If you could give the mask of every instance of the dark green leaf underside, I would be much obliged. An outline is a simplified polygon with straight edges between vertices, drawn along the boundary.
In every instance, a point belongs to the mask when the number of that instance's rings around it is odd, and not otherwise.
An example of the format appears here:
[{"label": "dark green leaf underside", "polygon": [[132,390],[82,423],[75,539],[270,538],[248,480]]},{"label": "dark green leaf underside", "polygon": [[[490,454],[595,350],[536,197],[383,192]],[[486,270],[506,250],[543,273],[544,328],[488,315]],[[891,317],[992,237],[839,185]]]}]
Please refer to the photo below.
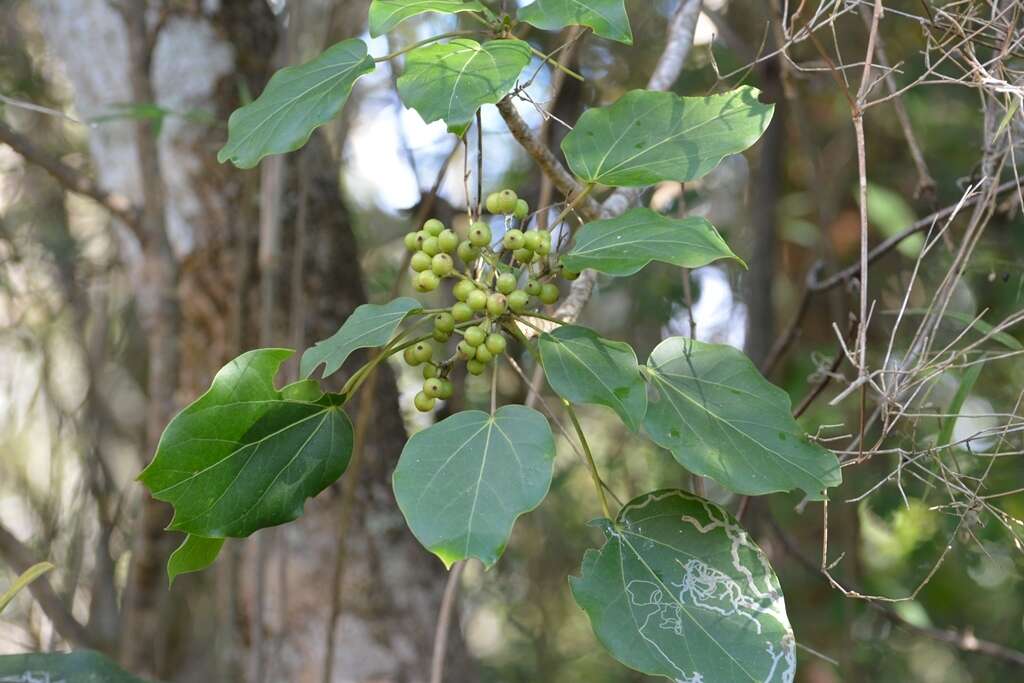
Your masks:
[{"label": "dark green leaf underside", "polygon": [[69,653],[48,653],[0,656],[0,681],[9,681],[17,683],[147,683],[142,679],[133,676],[122,670],[101,654],[89,650]]}]

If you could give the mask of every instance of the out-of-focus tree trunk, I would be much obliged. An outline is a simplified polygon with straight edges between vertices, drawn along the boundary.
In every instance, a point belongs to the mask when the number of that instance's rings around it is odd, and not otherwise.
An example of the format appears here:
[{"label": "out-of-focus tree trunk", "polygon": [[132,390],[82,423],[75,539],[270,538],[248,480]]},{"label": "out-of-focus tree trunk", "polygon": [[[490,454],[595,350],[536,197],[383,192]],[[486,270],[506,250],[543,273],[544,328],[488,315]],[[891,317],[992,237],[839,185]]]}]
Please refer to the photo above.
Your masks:
[{"label": "out-of-focus tree trunk", "polygon": [[[148,71],[154,101],[168,111],[153,145],[136,134],[137,123],[128,117],[89,130],[89,149],[100,184],[150,208],[150,225],[163,223],[173,255],[170,277],[152,278],[153,264],[126,233],[123,253],[137,281],[140,312],[160,310],[157,320],[167,321],[169,301],[181,319],[163,352],[181,359],[171,365],[171,386],[153,387],[179,407],[203,391],[218,368],[239,350],[256,344],[257,270],[239,266],[255,252],[258,176],[215,164],[215,154],[225,135],[222,126],[205,124],[188,114],[204,110],[222,122],[237,105],[240,85],[258,93],[269,76],[280,24],[262,0],[194,4],[160,19],[176,3],[151,3],[150,27],[159,26]],[[424,679],[444,576],[440,564],[419,547],[404,526],[390,491],[389,478],[405,435],[393,378],[386,367],[378,379],[358,492],[357,512],[346,541],[347,557],[341,615],[335,641],[335,682],[417,682]],[[239,615],[216,616],[211,573],[180,579],[172,593],[167,590],[162,568],[178,537],[160,531],[169,516],[166,507],[148,500],[140,489],[136,544],[129,573],[122,658],[133,670],[181,681],[214,680],[218,646],[226,642],[246,647],[244,627],[228,640],[218,631],[252,616],[252,566],[247,560],[238,564]],[[291,301],[303,301],[306,343],[328,336],[365,299],[356,241],[340,193],[337,164],[322,136],[315,136],[303,157],[304,173],[297,172],[298,154],[287,157],[282,245],[294,246],[300,195],[309,201],[304,210],[306,254],[301,297],[281,286],[278,321],[287,320]],[[286,581],[269,580],[265,629],[269,680],[319,681],[330,602],[330,568],[334,559],[340,494],[337,487],[307,505],[306,516],[280,533],[270,561],[276,567],[279,553],[288,554]],[[38,5],[41,24],[51,48],[62,59],[80,117],[108,114],[120,104],[138,101],[130,78],[139,53],[133,56],[124,18],[104,0],[46,0]],[[165,399],[152,414],[160,428],[172,410]],[[362,24],[347,20],[337,23],[354,35]],[[454,660],[462,662],[461,639],[453,638]],[[155,148],[154,167],[146,170],[146,147]],[[299,8],[329,11],[329,5],[310,3]],[[228,679],[248,680],[236,666]],[[160,367],[160,359],[149,358],[150,374]],[[337,5],[345,12],[366,2]],[[456,665],[449,680],[461,680]],[[282,331],[281,344],[291,341]]]}]

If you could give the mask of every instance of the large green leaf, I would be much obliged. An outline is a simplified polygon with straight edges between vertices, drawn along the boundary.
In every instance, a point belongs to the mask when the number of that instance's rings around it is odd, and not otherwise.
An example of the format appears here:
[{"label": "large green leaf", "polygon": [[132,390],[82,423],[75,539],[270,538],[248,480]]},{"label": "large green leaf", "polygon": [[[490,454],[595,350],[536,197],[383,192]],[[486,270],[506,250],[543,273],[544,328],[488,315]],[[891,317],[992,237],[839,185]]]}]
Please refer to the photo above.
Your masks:
[{"label": "large green leaf", "polygon": [[0,613],[2,613],[18,593],[26,588],[43,575],[55,568],[53,564],[49,562],[40,562],[30,567],[17,577],[11,586],[4,592],[0,596]]},{"label": "large green leaf", "polygon": [[511,90],[523,68],[530,63],[531,53],[528,43],[515,39],[498,39],[481,44],[469,39],[457,39],[448,43],[431,45],[409,52],[405,70],[398,80],[398,90],[403,102],[418,112],[426,122],[441,120],[446,122],[450,131],[459,135],[465,132],[477,110],[483,105],[497,103]]},{"label": "large green leaf", "polygon": [[290,152],[303,146],[316,128],[328,122],[341,110],[358,78],[374,70],[374,60],[368,56],[366,44],[357,38],[341,42],[329,48],[316,58],[302,65],[282,69],[275,73],[259,97],[254,101],[236,110],[229,118],[229,139],[217,156],[221,163],[229,160],[240,168],[253,168],[265,156]]},{"label": "large green leaf", "polygon": [[615,658],[632,669],[684,683],[792,683],[796,667],[795,642],[779,583],[764,554],[726,511],[707,501],[681,491],[665,490],[642,495],[624,506],[614,524],[602,520],[607,540],[602,549],[586,551],[580,577],[569,578],[575,600],[586,613],[599,640]]},{"label": "large green leaf", "polygon": [[545,30],[557,30],[566,26],[579,25],[590,27],[596,35],[627,44],[633,44],[633,37],[623,0],[538,0],[518,12],[518,19]]},{"label": "large green leaf", "polygon": [[646,208],[635,208],[620,216],[585,224],[577,235],[573,249],[562,258],[567,267],[577,271],[590,268],[615,276],[627,276],[636,273],[653,260],[688,268],[698,268],[720,259],[731,258],[743,263],[731,250],[714,226],[702,217],[670,218]]},{"label": "large green leaf", "polygon": [[612,186],[642,186],[668,180],[683,182],[699,178],[714,168],[725,156],[743,151],[755,143],[766,129],[772,117],[774,105],[759,103],[757,89],[742,87],[726,93],[705,97],[684,98],[671,93],[637,90],[631,91],[610,106],[586,111],[563,141],[562,148],[573,171],[585,181]]},{"label": "large green leaf", "polygon": [[646,386],[640,374],[636,356],[629,344],[605,340],[586,327],[566,325],[540,336],[539,345],[545,374],[549,384],[563,398],[574,403],[590,403],[604,405],[615,410],[630,429],[637,431],[645,415],[647,403]]},{"label": "large green leaf", "polygon": [[645,428],[654,441],[671,451],[678,462],[695,474],[710,477],[732,491],[743,494],[756,495],[801,488],[813,499],[822,499],[824,489],[842,483],[838,460],[831,452],[808,440],[792,416],[789,395],[766,380],[743,353],[729,346],[703,343],[688,338],[674,337],[664,341],[655,348],[648,361],[649,377],[659,397],[649,402]]},{"label": "large green leaf", "polygon": [[515,521],[520,515],[537,507],[547,494],[553,476],[554,440],[548,423],[538,412],[520,405],[506,405],[492,415],[479,411],[460,412],[414,435],[403,449],[393,480],[396,498],[410,528],[419,541],[448,566],[461,559],[476,557],[489,567],[497,561],[503,552]]},{"label": "large green leaf", "polygon": [[319,365],[324,364],[323,377],[328,377],[339,369],[352,352],[359,349],[382,346],[390,340],[401,323],[410,312],[422,308],[422,304],[414,298],[402,297],[383,305],[365,304],[358,307],[335,334],[326,340],[320,341],[303,353],[300,364],[300,376],[309,377]]},{"label": "large green leaf", "polygon": [[0,681],[15,683],[147,683],[143,680],[125,672],[101,654],[90,651],[79,651],[70,653],[41,653],[0,656]]},{"label": "large green leaf", "polygon": [[472,11],[484,11],[484,7],[475,0],[373,0],[369,10],[369,26],[371,36],[377,37],[386,33],[411,17],[428,12],[434,12],[448,14]]},{"label": "large green leaf", "polygon": [[169,557],[167,569],[169,584],[172,586],[176,578],[182,574],[202,571],[214,563],[225,541],[223,538],[206,538],[189,534],[178,548]]},{"label": "large green leaf", "polygon": [[341,397],[333,394],[308,395],[313,382],[308,380],[277,391],[272,382],[282,363],[294,353],[286,349],[259,349],[242,354],[219,371],[205,394],[178,414],[165,429],[153,461],[139,477],[157,499],[171,503],[175,514],[168,528],[209,538],[244,537],[261,528],[289,522],[300,516],[306,499],[316,495],[339,478],[347,466],[352,450],[352,424],[340,407]]}]

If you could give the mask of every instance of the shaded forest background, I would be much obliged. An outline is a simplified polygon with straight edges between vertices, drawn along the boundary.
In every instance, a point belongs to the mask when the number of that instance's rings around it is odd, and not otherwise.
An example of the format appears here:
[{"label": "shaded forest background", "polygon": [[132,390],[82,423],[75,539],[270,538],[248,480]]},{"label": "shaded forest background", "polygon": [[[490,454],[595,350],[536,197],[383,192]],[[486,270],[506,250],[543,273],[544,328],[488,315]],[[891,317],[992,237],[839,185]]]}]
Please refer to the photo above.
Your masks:
[{"label": "shaded forest background", "polygon": [[[364,35],[368,0],[161,0],[0,0],[0,588],[32,562],[49,558],[58,568],[0,617],[0,653],[87,647],[108,653],[134,672],[167,680],[425,682],[446,572],[408,533],[391,494],[390,475],[406,436],[430,420],[409,410],[417,373],[397,365],[380,376],[356,420],[366,438],[359,468],[310,504],[300,522],[229,545],[214,568],[167,586],[163,565],[180,538],[162,531],[170,514],[134,481],[170,416],[205,389],[218,368],[244,350],[260,346],[302,347],[329,335],[360,303],[384,301],[401,275],[403,234],[430,215],[456,225],[465,220],[464,168],[476,161],[441,124],[428,126],[397,102],[393,74],[384,69],[359,84],[343,118],[320,130],[305,149],[246,172],[215,163],[230,112],[259,93],[275,69],[307,60],[335,41]],[[624,499],[656,487],[698,487],[740,515],[779,573],[800,648],[799,682],[910,681],[953,683],[1019,680],[1024,664],[1022,443],[1024,198],[1017,175],[1024,131],[1024,7],[1010,0],[888,0],[864,75],[874,1],[638,0],[627,3],[637,41],[631,48],[587,35],[524,33],[545,53],[570,40],[560,58],[586,78],[582,84],[544,66],[515,106],[539,138],[556,150],[568,121],[645,83],[665,49],[666,31],[687,7],[701,10],[676,93],[696,96],[748,82],[777,104],[775,120],[762,142],[692,185],[660,184],[640,200],[663,213],[707,215],[751,268],[711,266],[689,273],[654,264],[633,279],[600,279],[581,320],[646,355],[665,335],[680,334],[741,346],[792,398],[805,428],[842,456],[845,480],[827,509],[787,494],[746,501],[692,478],[671,459],[596,408],[581,413],[602,469]],[[520,520],[502,562],[489,573],[471,563],[462,578],[446,681],[644,681],[606,656],[567,590],[585,549],[601,542],[587,476],[560,443],[555,483],[543,507]],[[492,106],[484,109],[485,189],[511,186],[537,207],[559,199]],[[870,252],[868,343],[862,383],[853,348],[861,309],[862,195]],[[452,27],[459,19],[423,16],[369,45],[380,55]],[[487,387],[470,380],[439,416],[486,401]],[[509,371],[498,387],[508,401],[527,397],[520,379]],[[857,111],[863,111],[865,169],[858,169]]]}]

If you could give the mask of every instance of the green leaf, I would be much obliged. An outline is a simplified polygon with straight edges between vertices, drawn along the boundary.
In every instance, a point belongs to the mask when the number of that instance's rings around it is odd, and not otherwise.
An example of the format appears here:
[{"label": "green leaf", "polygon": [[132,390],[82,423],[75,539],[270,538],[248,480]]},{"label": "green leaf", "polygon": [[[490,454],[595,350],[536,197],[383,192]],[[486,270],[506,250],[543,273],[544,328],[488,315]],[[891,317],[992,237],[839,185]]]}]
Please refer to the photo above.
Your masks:
[{"label": "green leaf", "polygon": [[394,300],[385,305],[365,304],[357,307],[336,333],[326,340],[320,341],[303,353],[300,364],[300,376],[309,377],[319,365],[324,364],[322,377],[325,378],[337,372],[351,353],[358,349],[378,347],[390,341],[398,327],[409,313],[422,308],[422,303],[408,296]]},{"label": "green leaf", "polygon": [[781,587],[765,556],[733,517],[714,504],[676,489],[643,494],[623,507],[614,525],[602,519],[607,541],[601,549],[586,551],[580,577],[569,577],[575,602],[587,613],[597,638],[616,659],[634,670],[684,683],[792,683],[796,667],[795,638],[786,613]]},{"label": "green leaf", "polygon": [[41,653],[0,656],[0,681],[9,681],[13,683],[147,683],[143,680],[125,672],[104,656],[96,652],[88,651],[79,651],[70,653]]},{"label": "green leaf", "polygon": [[699,178],[714,168],[727,155],[738,153],[752,146],[761,136],[771,121],[774,105],[759,103],[757,89],[745,86],[726,93],[704,97],[683,98],[671,93],[636,90],[630,92],[608,107],[589,110],[581,116],[575,128],[563,140],[562,149],[573,172],[585,181],[611,186],[644,186],[667,180],[684,182]]},{"label": "green leaf", "polygon": [[458,560],[476,556],[489,568],[503,553],[516,518],[539,505],[548,492],[553,475],[554,441],[549,424],[538,412],[520,405],[506,405],[492,415],[479,411],[460,412],[414,435],[404,447],[393,478],[395,495],[409,527],[422,545],[436,555],[449,567]]},{"label": "green leaf", "polygon": [[640,374],[636,355],[628,344],[603,339],[590,329],[580,326],[564,325],[550,333],[540,335],[539,347],[546,377],[553,390],[563,398],[573,403],[589,403],[603,405],[615,410],[630,429],[636,432],[642,423],[647,405],[646,386]]},{"label": "green leaf", "polygon": [[398,80],[398,90],[403,103],[417,111],[426,122],[441,120],[446,122],[450,131],[458,135],[464,134],[476,112],[482,105],[497,103],[510,91],[522,70],[530,63],[531,51],[527,43],[514,39],[492,40],[482,45],[470,39],[457,39],[448,43],[428,45],[408,53],[405,71]]},{"label": "green leaf", "polygon": [[369,28],[371,37],[377,37],[386,33],[411,17],[430,12],[449,14],[472,11],[485,11],[484,7],[475,0],[373,0],[369,10]]},{"label": "green leaf", "polygon": [[226,539],[220,538],[206,538],[189,534],[181,545],[173,552],[169,558],[167,567],[169,586],[173,586],[174,580],[180,575],[204,570],[214,563]]},{"label": "green leaf", "polygon": [[519,20],[545,30],[557,30],[570,25],[579,25],[591,28],[597,35],[629,45],[633,44],[633,37],[623,0],[537,0],[532,4],[518,11]]},{"label": "green leaf", "polygon": [[792,416],[789,396],[764,378],[743,353],[729,346],[704,343],[675,336],[664,341],[655,348],[648,361],[648,374],[659,400],[650,399],[645,422],[646,430],[655,442],[671,451],[677,461],[693,473],[711,478],[736,493],[758,495],[801,488],[813,499],[823,499],[823,490],[842,482],[837,458],[831,452],[808,440]]},{"label": "green leaf", "polygon": [[342,476],[352,452],[352,424],[341,408],[341,396],[322,393],[315,401],[288,399],[274,387],[273,380],[283,362],[294,353],[286,349],[261,349],[242,354],[219,371],[205,394],[178,414],[165,429],[152,462],[138,477],[156,499],[168,502],[175,508],[169,529],[209,538],[246,537],[256,530],[292,521],[300,516],[306,499],[316,495]]},{"label": "green leaf", "polygon": [[964,372],[956,392],[946,412],[947,417],[942,421],[942,426],[935,445],[939,448],[947,446],[951,443],[956,424],[965,403],[984,368],[985,362],[979,362],[968,367]]},{"label": "green leaf", "polygon": [[218,155],[218,162],[230,161],[240,168],[253,168],[266,156],[294,151],[306,144],[314,130],[336,116],[345,103],[357,79],[375,69],[374,60],[368,56],[366,44],[356,38],[338,43],[303,65],[284,68],[275,73],[260,96],[254,101],[236,110],[229,118],[229,139]]},{"label": "green leaf", "polygon": [[673,219],[646,208],[635,208],[618,217],[585,224],[578,234],[572,250],[561,258],[568,268],[577,271],[589,268],[614,276],[627,276],[636,273],[653,260],[688,268],[699,268],[720,259],[731,258],[743,263],[732,251],[711,223],[701,217]]},{"label": "green leaf", "polygon": [[40,577],[56,567],[50,562],[40,562],[30,567],[17,578],[7,591],[0,595],[0,613],[2,613],[18,593],[23,590]]}]

